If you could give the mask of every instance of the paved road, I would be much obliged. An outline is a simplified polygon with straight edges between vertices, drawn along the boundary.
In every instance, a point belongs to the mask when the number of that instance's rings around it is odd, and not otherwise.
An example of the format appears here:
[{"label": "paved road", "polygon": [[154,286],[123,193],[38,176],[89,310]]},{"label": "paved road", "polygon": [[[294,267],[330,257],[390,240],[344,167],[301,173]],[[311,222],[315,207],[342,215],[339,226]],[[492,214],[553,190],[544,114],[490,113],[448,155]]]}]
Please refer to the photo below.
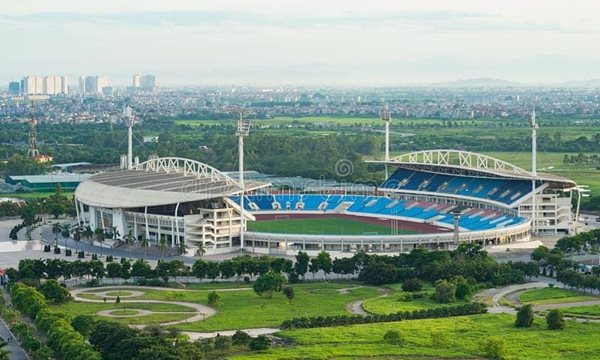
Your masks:
[{"label": "paved road", "polygon": [[[26,352],[20,345],[17,341],[12,333],[9,329],[8,325],[0,317],[0,337],[5,340],[11,339],[12,340],[7,342],[7,346],[5,347],[9,352],[9,360],[28,360],[30,359]],[[9,303],[8,299],[6,295],[7,292],[2,288],[2,292],[5,299],[7,299],[7,303]]]}]

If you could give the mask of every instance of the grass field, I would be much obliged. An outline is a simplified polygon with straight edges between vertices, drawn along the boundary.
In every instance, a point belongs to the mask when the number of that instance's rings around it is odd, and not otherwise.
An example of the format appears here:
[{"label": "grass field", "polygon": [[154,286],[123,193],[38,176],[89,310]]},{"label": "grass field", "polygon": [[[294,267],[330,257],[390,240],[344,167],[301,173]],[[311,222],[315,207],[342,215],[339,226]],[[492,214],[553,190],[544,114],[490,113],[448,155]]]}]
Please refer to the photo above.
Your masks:
[{"label": "grass field", "polygon": [[[27,201],[27,200],[34,199],[45,198],[55,194],[55,191],[48,191],[46,192],[24,192],[14,193],[0,194],[0,197],[17,198],[23,199]],[[69,199],[73,197],[74,191],[64,191],[64,195]]]},{"label": "grass field", "polygon": [[[556,360],[560,359],[577,360],[598,358],[600,351],[600,324],[568,322],[564,331],[548,331],[543,320],[537,319],[531,328],[514,328],[514,316],[504,314],[492,315],[481,315],[440,319],[433,319],[339,327],[284,331],[279,334],[288,338],[294,342],[295,346],[274,348],[260,353],[241,354],[231,358],[238,359],[384,359],[400,358],[421,359],[480,359],[485,357],[481,350],[481,342],[487,338],[494,337],[503,339],[505,344],[505,359],[536,359]],[[383,342],[385,332],[392,329],[400,331],[407,342],[402,346],[389,345]]]},{"label": "grass field", "polygon": [[[392,233],[390,227],[382,225],[367,223],[362,221],[343,218],[325,218],[321,219],[317,218],[309,218],[307,219],[295,219],[269,220],[252,222],[248,223],[248,231],[280,233],[299,234],[314,234],[337,235],[356,235],[371,234],[388,235]],[[405,234],[411,234],[416,232],[400,229],[400,233]]]},{"label": "grass field", "polygon": [[435,290],[430,284],[425,285],[420,293],[425,295],[421,298],[416,298],[407,301],[405,297],[411,294],[400,289],[401,284],[386,286],[392,292],[384,297],[380,297],[368,300],[363,303],[363,308],[370,313],[379,314],[386,314],[395,313],[401,311],[410,311],[445,306],[461,304],[469,302],[465,300],[459,300],[455,303],[451,304],[441,304],[430,298]]},{"label": "grass field", "polygon": [[562,310],[565,314],[582,315],[598,318],[600,318],[600,305],[592,305],[590,306],[580,306],[564,308]]},{"label": "grass field", "polygon": [[535,289],[526,291],[519,295],[518,299],[521,303],[528,304],[537,305],[557,303],[566,303],[584,301],[600,299],[599,298],[587,295],[580,292],[558,288],[551,288],[547,288]]},{"label": "grass field", "polygon": [[[318,283],[292,284],[295,291],[295,296],[291,304],[281,292],[274,295],[272,299],[258,296],[250,289],[245,289],[238,291],[217,291],[221,298],[216,308],[217,314],[202,321],[181,324],[174,326],[180,330],[197,331],[215,331],[233,329],[263,327],[278,327],[282,321],[295,317],[308,316],[341,315],[348,313],[345,307],[347,303],[357,300],[375,297],[380,295],[376,288],[365,287],[352,289],[345,293],[339,293],[339,289],[357,286],[351,283]],[[203,290],[169,291],[128,288],[124,287],[123,291],[132,290],[143,291],[145,295],[137,297],[128,297],[127,300],[146,299],[185,302],[207,304],[207,298],[210,287]],[[104,303],[87,303],[71,301],[65,304],[56,306],[71,316],[83,313],[88,314],[96,314],[99,310],[116,309],[122,309],[124,304]],[[183,314],[155,314],[145,316],[115,319],[126,324],[128,320],[136,324],[145,323],[149,319],[152,323],[172,321],[188,317],[190,315]],[[166,303],[164,309],[161,304],[128,303],[125,307],[133,309],[144,309],[156,311],[191,311],[191,309],[183,310],[177,310]],[[91,293],[87,295],[99,298]]]}]

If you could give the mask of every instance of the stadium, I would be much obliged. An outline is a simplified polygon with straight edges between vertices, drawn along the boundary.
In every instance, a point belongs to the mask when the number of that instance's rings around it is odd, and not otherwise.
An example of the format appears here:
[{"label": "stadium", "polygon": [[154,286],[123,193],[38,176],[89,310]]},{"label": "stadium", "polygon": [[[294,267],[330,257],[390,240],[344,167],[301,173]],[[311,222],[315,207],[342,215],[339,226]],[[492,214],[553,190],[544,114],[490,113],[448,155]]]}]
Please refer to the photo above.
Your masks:
[{"label": "stadium", "polygon": [[[137,240],[145,236],[152,243],[163,241],[171,246],[186,245],[191,256],[201,246],[207,254],[227,253],[241,250],[265,254],[292,255],[301,250],[314,253],[324,250],[334,252],[404,252],[420,246],[433,249],[450,248],[464,242],[476,242],[484,245],[528,241],[533,231],[542,234],[569,233],[573,226],[571,199],[576,184],[570,180],[549,175],[532,173],[503,161],[480,154],[450,150],[430,150],[410,153],[383,161],[372,161],[394,171],[381,185],[371,190],[333,189],[317,192],[283,191],[264,181],[240,181],[207,165],[193,160],[177,158],[154,158],[125,170],[97,174],[83,181],[75,191],[79,222],[88,224],[93,228],[115,227],[121,235],[131,233]],[[533,227],[531,220],[532,201],[534,194],[537,211]]]}]

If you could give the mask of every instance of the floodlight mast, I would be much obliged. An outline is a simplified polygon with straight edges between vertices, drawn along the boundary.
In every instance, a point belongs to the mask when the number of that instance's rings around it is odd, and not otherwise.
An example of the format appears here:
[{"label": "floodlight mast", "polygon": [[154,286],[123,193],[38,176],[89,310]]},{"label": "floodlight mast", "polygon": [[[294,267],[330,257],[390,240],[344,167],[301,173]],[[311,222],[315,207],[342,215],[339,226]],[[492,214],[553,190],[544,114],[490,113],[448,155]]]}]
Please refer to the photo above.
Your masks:
[{"label": "floodlight mast", "polygon": [[129,170],[133,169],[133,154],[132,147],[133,137],[132,128],[134,124],[134,117],[132,107],[126,106],[123,110],[123,115],[127,117],[128,137],[128,142],[127,165],[127,169]]},{"label": "floodlight mast", "polygon": [[532,152],[532,206],[531,219],[532,233],[537,235],[537,215],[536,192],[537,166],[537,130],[539,126],[536,121],[536,113],[534,108],[530,114],[529,123],[531,128],[532,134],[532,144],[531,148]]},{"label": "floodlight mast", "polygon": [[[387,103],[384,108],[380,109],[380,117],[383,122],[384,120],[385,126],[385,153],[384,158],[385,162],[389,161],[389,127],[391,119],[389,108]],[[388,176],[388,165],[386,162],[385,166],[385,177],[387,180]]]},{"label": "floodlight mast", "polygon": [[249,135],[250,126],[251,122],[243,117],[243,111],[239,112],[240,117],[239,117],[237,130],[238,142],[239,166],[239,173],[238,177],[239,185],[241,190],[240,197],[240,243],[241,249],[245,249],[244,236],[245,227],[244,204],[244,192],[245,188],[244,181],[244,137]]}]

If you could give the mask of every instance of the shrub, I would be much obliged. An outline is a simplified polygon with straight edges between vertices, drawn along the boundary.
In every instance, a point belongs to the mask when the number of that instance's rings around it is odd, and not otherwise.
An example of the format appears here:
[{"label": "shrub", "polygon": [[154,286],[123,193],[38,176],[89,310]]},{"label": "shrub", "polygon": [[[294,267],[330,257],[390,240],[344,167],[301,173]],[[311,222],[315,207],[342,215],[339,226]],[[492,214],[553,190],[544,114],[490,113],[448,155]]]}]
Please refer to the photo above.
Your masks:
[{"label": "shrub", "polygon": [[117,304],[119,304],[121,301],[120,296],[117,296],[115,302]]},{"label": "shrub", "polygon": [[384,342],[385,342],[392,345],[397,345],[399,346],[404,344],[404,339],[402,335],[399,331],[393,330],[389,330],[384,334],[383,338]]},{"label": "shrub", "polygon": [[284,276],[278,273],[270,272],[259,276],[253,286],[254,292],[260,296],[266,293],[268,296],[268,298],[272,298],[274,292],[282,291],[283,286],[286,280]]},{"label": "shrub", "polygon": [[46,252],[51,252],[51,246],[49,245],[44,245],[43,251]]},{"label": "shrub", "polygon": [[293,271],[288,274],[288,282],[294,284],[294,283],[298,283],[300,282],[300,278],[298,274],[294,271]]},{"label": "shrub", "polygon": [[548,312],[546,316],[546,320],[548,327],[549,330],[560,330],[564,329],[565,325],[565,323],[562,312],[558,309],[553,309]]},{"label": "shrub", "polygon": [[80,314],[72,319],[71,324],[75,330],[85,337],[87,338],[90,335],[95,323],[95,319],[92,315],[84,314]]},{"label": "shrub", "polygon": [[422,290],[422,281],[417,278],[411,278],[413,279],[408,279],[403,282],[402,285],[402,289],[403,291],[412,292],[416,292]]},{"label": "shrub", "polygon": [[455,289],[456,298],[459,299],[463,300],[468,298],[471,294],[472,290],[470,285],[468,281],[463,277],[459,276],[454,279],[453,283],[455,284],[456,290]]},{"label": "shrub", "polygon": [[56,246],[55,248],[54,246],[54,254],[60,254],[61,252],[61,251],[60,247]]},{"label": "shrub", "polygon": [[442,303],[451,303],[456,301],[456,288],[454,284],[449,282],[445,280],[438,280],[435,284],[435,291],[434,298],[437,302]]},{"label": "shrub", "polygon": [[534,315],[533,308],[531,304],[528,304],[523,306],[517,311],[515,325],[517,327],[530,327],[532,324],[534,320]]},{"label": "shrub", "polygon": [[112,255],[108,255],[107,257],[106,255],[106,262],[113,262],[113,257]]},{"label": "shrub", "polygon": [[78,258],[81,259],[85,258],[85,254],[84,251],[79,251],[78,254]]},{"label": "shrub", "polygon": [[265,336],[261,335],[255,338],[254,338],[249,342],[249,346],[250,350],[255,351],[259,351],[266,350],[270,347],[270,343],[269,339]]},{"label": "shrub", "polygon": [[497,338],[489,338],[483,340],[480,344],[480,349],[484,356],[488,358],[497,359],[503,359],[505,351],[505,343],[503,339]]},{"label": "shrub", "polygon": [[65,249],[65,256],[72,256],[72,250],[70,249]]},{"label": "shrub", "polygon": [[214,340],[214,348],[222,353],[223,353],[230,348],[231,348],[232,343],[232,339],[230,337],[224,336],[217,336]]},{"label": "shrub", "polygon": [[70,293],[54,279],[51,279],[42,284],[39,289],[41,293],[45,296],[46,300],[50,301],[56,304],[60,304],[65,302],[70,299]]},{"label": "shrub", "polygon": [[219,302],[221,297],[220,296],[216,291],[213,291],[209,293],[207,297],[208,304],[212,306],[216,306]]},{"label": "shrub", "polygon": [[233,344],[236,345],[247,345],[253,339],[246,332],[238,330],[239,331],[236,331],[232,337]]},{"label": "shrub", "polygon": [[283,292],[287,299],[291,302],[293,299],[295,295],[293,287],[289,286],[287,286],[283,288]]}]

